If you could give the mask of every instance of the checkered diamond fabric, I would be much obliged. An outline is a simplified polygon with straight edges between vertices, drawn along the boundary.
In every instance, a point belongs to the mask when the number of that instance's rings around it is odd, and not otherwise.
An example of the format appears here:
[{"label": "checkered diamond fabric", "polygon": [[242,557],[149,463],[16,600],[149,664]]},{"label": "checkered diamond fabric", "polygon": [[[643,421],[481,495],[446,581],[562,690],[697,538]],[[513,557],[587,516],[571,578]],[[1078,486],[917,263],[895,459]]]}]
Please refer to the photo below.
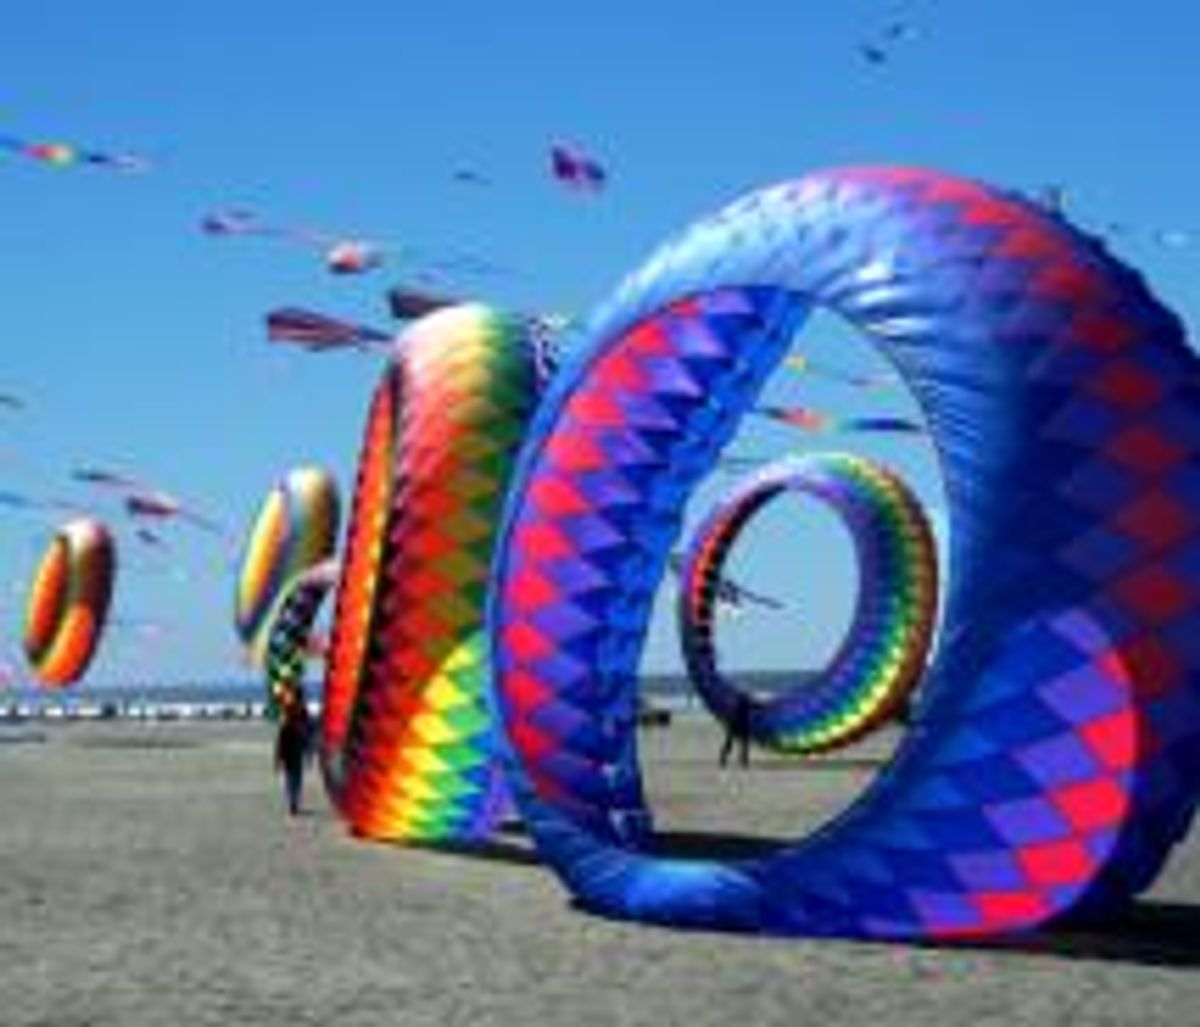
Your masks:
[{"label": "checkered diamond fabric", "polygon": [[[518,800],[544,856],[588,907],[616,916],[730,928],[885,937],[989,936],[1031,929],[1074,912],[1111,908],[1148,885],[1191,820],[1200,780],[1200,377],[1178,321],[1100,244],[1020,198],[932,171],[867,168],[818,174],[752,194],[669,241],[591,318],[585,343],[559,374],[534,421],[505,515],[490,622],[498,695]],[[690,491],[711,465],[809,308],[826,306],[858,326],[897,365],[922,407],[942,464],[952,528],[951,571],[941,644],[912,730],[892,764],[854,805],[820,832],[752,865],[656,859],[643,850],[652,827],[641,786],[632,727],[638,658],[653,597]]]}]

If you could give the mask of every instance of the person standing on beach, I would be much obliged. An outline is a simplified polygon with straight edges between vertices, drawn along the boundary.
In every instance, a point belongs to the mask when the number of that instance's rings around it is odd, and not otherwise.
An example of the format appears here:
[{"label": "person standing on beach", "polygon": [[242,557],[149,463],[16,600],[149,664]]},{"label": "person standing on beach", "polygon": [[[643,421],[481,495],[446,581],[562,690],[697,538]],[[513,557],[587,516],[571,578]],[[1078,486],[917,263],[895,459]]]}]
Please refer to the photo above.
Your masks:
[{"label": "person standing on beach", "polygon": [[303,693],[298,693],[282,706],[280,725],[275,746],[275,769],[284,775],[285,792],[290,815],[297,816],[301,808],[304,769],[312,754],[312,724]]},{"label": "person standing on beach", "polygon": [[726,724],[726,733],[720,757],[720,766],[725,767],[736,745],[739,751],[739,764],[743,767],[749,766],[749,753],[751,737],[751,724],[754,702],[748,695],[738,693],[734,705]]}]

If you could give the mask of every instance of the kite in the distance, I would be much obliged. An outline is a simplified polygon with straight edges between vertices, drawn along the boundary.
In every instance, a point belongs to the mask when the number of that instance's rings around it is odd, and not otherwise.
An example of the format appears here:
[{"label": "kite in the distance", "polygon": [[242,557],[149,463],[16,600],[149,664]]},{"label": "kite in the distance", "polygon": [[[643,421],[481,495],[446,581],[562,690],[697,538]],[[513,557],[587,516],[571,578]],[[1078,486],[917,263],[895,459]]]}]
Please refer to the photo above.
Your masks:
[{"label": "kite in the distance", "polygon": [[[715,587],[715,598],[718,603],[740,613],[745,606],[754,605],[773,610],[782,610],[786,606],[779,598],[754,592],[726,576],[721,576],[717,581]],[[684,565],[684,556],[682,552],[675,551],[670,554],[668,559],[670,571],[677,577],[682,577]]]},{"label": "kite in the distance", "polygon": [[507,269],[472,254],[464,253],[441,253],[407,245],[390,247],[361,238],[343,236],[307,226],[275,224],[264,220],[253,209],[237,207],[210,212],[201,219],[199,226],[204,234],[216,237],[254,236],[279,239],[319,253],[326,270],[336,275],[353,275],[373,271],[383,266],[391,255],[410,265],[420,265],[433,271],[469,275],[492,275],[509,273]]},{"label": "kite in the distance", "polygon": [[917,422],[906,418],[886,416],[847,418],[837,418],[807,407],[760,406],[754,410],[757,414],[810,433],[851,432],[898,434],[925,434],[925,429]]},{"label": "kite in the distance", "polygon": [[41,509],[41,502],[33,498],[11,490],[0,490],[0,506],[22,510]]},{"label": "kite in the distance", "polygon": [[70,473],[73,480],[85,483],[120,489],[135,489],[141,487],[139,483],[124,475],[107,470],[93,467],[80,467],[75,469]]},{"label": "kite in the distance", "polygon": [[609,177],[607,170],[598,160],[578,149],[560,143],[550,146],[550,171],[553,178],[564,186],[578,192],[598,193],[605,188]]},{"label": "kite in the distance", "polygon": [[133,492],[126,495],[123,502],[126,511],[131,517],[158,520],[177,519],[216,535],[227,535],[226,529],[218,522],[183,506],[179,500],[164,492],[152,490]]},{"label": "kite in the distance", "polygon": [[897,45],[915,38],[917,34],[915,27],[908,22],[896,21],[887,25],[876,38],[862,42],[859,47],[859,51],[864,60],[874,65],[881,65],[887,63]]},{"label": "kite in the distance", "polygon": [[166,547],[166,542],[160,535],[144,527],[137,527],[134,532],[135,538],[144,545],[155,548],[162,548]]},{"label": "kite in the distance", "polygon": [[392,338],[389,333],[372,327],[345,321],[298,307],[288,307],[272,310],[265,316],[268,341],[295,344],[311,352],[323,352],[351,348],[364,351],[373,347],[388,346]]},{"label": "kite in the distance", "polygon": [[373,270],[383,264],[383,254],[379,247],[365,240],[343,237],[320,230],[302,226],[277,225],[262,220],[256,212],[247,208],[229,208],[208,213],[200,220],[200,228],[204,234],[217,237],[255,236],[281,239],[320,252],[325,266],[333,274],[353,274]]},{"label": "kite in the distance", "polygon": [[280,229],[260,223],[254,212],[244,208],[231,208],[210,213],[201,218],[200,227],[205,234],[216,236],[259,235],[275,236],[289,234]]},{"label": "kite in the distance", "polygon": [[48,511],[78,513],[86,513],[86,509],[82,506],[69,500],[58,498],[46,498],[33,496],[12,490],[5,489],[0,491],[0,506],[23,511]]},{"label": "kite in the distance", "polygon": [[129,516],[136,519],[157,521],[176,520],[187,523],[215,535],[228,536],[227,529],[218,522],[189,508],[174,496],[162,490],[144,484],[126,475],[101,468],[91,467],[83,467],[72,470],[71,477],[77,481],[111,489],[121,494],[123,507]]},{"label": "kite in the distance", "polygon": [[384,262],[384,254],[378,246],[362,240],[347,239],[335,243],[326,250],[324,256],[326,267],[331,273],[344,275],[349,274],[358,274],[373,270],[382,266]]},{"label": "kite in the distance", "polygon": [[144,158],[130,153],[113,153],[82,148],[62,142],[37,142],[4,133],[0,135],[0,149],[50,166],[59,167],[86,165],[101,167],[124,173],[141,173],[150,169],[150,162]]},{"label": "kite in the distance", "polygon": [[455,171],[452,177],[454,182],[461,184],[482,187],[488,187],[492,185],[491,179],[482,173],[470,168],[460,168]]}]

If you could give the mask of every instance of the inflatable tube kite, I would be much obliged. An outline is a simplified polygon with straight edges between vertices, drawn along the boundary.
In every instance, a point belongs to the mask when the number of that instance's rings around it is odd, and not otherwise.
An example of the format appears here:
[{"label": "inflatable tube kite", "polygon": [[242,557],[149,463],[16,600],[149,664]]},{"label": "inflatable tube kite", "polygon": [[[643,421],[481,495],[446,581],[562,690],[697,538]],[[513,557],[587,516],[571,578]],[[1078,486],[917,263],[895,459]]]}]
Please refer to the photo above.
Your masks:
[{"label": "inflatable tube kite", "polygon": [[295,576],[281,595],[277,613],[272,620],[264,663],[264,671],[267,687],[267,713],[274,716],[302,693],[304,667],[312,651],[313,626],[325,597],[336,586],[340,566],[335,559],[328,559]]},{"label": "inflatable tube kite", "polygon": [[317,467],[300,467],[289,472],[265,497],[249,533],[236,580],[234,621],[238,636],[247,647],[251,665],[263,667],[274,617],[278,614],[281,595],[296,575],[332,556],[336,545],[340,510],[336,481],[329,473]]},{"label": "inflatable tube kite", "polygon": [[374,395],[367,424],[327,663],[322,723],[322,763],[332,800],[355,834],[365,837],[420,840],[463,839],[487,834],[508,803],[484,691],[491,688],[483,628],[484,605],[499,514],[515,455],[539,395],[535,352],[523,322],[479,305],[442,309],[415,322],[398,340],[396,354]]},{"label": "inflatable tube kite", "polygon": [[[1200,780],[1200,413],[1198,363],[1176,318],[1100,244],[1025,200],[971,182],[919,169],[865,168],[817,174],[749,195],[667,243],[596,316],[539,408],[510,493],[499,545],[490,623],[499,710],[512,755],[515,794],[539,850],[583,905],[606,914],[668,923],[825,935],[940,938],[1024,932],[1072,912],[1109,910],[1148,885],[1191,820]],[[828,307],[859,327],[897,367],[923,409],[943,471],[951,533],[950,579],[938,654],[921,693],[917,721],[891,763],[857,802],[814,836],[748,864],[656,858],[641,849],[650,829],[632,729],[638,661],[651,607],[685,505],[813,306]]]},{"label": "inflatable tube kite", "polygon": [[907,697],[923,669],[937,608],[936,551],[933,537],[916,498],[894,474],[874,462],[848,454],[821,454],[781,460],[761,470],[733,489],[698,527],[685,553],[679,592],[678,615],[684,659],[692,682],[713,715],[727,724],[742,694],[719,670],[714,640],[714,616],[721,572],[732,547],[754,515],[775,497],[790,492],[812,496],[830,505],[841,517],[853,537],[861,579],[853,622],[829,667],[813,679],[766,701],[755,701],[750,708],[750,737],[760,745],[787,753],[816,753],[851,743],[890,718]]},{"label": "inflatable tube kite", "polygon": [[37,567],[27,599],[23,637],[24,651],[36,678],[45,685],[68,686],[82,677],[91,662],[106,623],[116,569],[115,547],[111,534],[103,524],[89,517],[67,522],[58,530]]}]

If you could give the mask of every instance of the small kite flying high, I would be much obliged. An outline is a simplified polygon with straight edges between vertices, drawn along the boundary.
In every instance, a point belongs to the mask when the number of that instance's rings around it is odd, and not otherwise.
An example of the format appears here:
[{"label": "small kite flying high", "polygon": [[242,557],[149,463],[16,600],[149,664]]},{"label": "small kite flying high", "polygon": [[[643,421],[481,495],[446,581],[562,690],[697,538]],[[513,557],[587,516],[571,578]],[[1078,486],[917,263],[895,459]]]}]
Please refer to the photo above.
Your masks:
[{"label": "small kite flying high", "polygon": [[87,165],[107,168],[123,173],[141,173],[150,169],[150,162],[142,157],[127,153],[112,153],[81,148],[64,142],[40,142],[28,140],[5,133],[0,133],[0,150],[4,150],[37,162],[56,167]]},{"label": "small kite flying high", "polygon": [[165,491],[148,486],[124,474],[97,467],[81,467],[73,470],[71,476],[74,480],[114,490],[122,495],[122,504],[127,514],[132,518],[160,521],[177,519],[215,535],[226,536],[228,531],[218,522],[183,505],[181,501]]},{"label": "small kite flying high", "polygon": [[550,169],[552,177],[561,184],[575,191],[597,193],[604,189],[607,184],[609,175],[606,169],[599,161],[580,150],[560,143],[552,145],[550,151]]},{"label": "small kite flying high", "polygon": [[373,347],[390,345],[390,333],[367,326],[344,321],[299,307],[287,307],[273,310],[266,315],[267,334],[269,341],[296,344],[311,352],[327,352],[333,350],[352,348],[364,351]]},{"label": "small kite flying high", "polygon": [[[745,606],[754,605],[773,610],[782,610],[786,606],[779,598],[754,592],[726,576],[722,576],[717,580],[715,595],[717,602],[739,613]],[[682,577],[684,566],[684,554],[680,552],[672,552],[668,559],[669,568],[676,577]]]},{"label": "small kite flying high", "polygon": [[386,263],[390,253],[409,264],[420,264],[434,271],[472,275],[492,275],[509,273],[506,269],[483,258],[468,253],[441,253],[407,245],[390,247],[358,237],[349,237],[302,225],[281,225],[265,221],[253,210],[242,206],[211,211],[201,218],[198,226],[204,234],[216,237],[254,236],[280,239],[319,253],[326,270],[336,275],[356,275],[376,270]]},{"label": "small kite flying high", "polygon": [[919,423],[905,418],[886,416],[847,418],[837,418],[807,407],[762,406],[754,409],[757,414],[810,433],[847,432],[902,434],[924,434],[924,429]]}]

